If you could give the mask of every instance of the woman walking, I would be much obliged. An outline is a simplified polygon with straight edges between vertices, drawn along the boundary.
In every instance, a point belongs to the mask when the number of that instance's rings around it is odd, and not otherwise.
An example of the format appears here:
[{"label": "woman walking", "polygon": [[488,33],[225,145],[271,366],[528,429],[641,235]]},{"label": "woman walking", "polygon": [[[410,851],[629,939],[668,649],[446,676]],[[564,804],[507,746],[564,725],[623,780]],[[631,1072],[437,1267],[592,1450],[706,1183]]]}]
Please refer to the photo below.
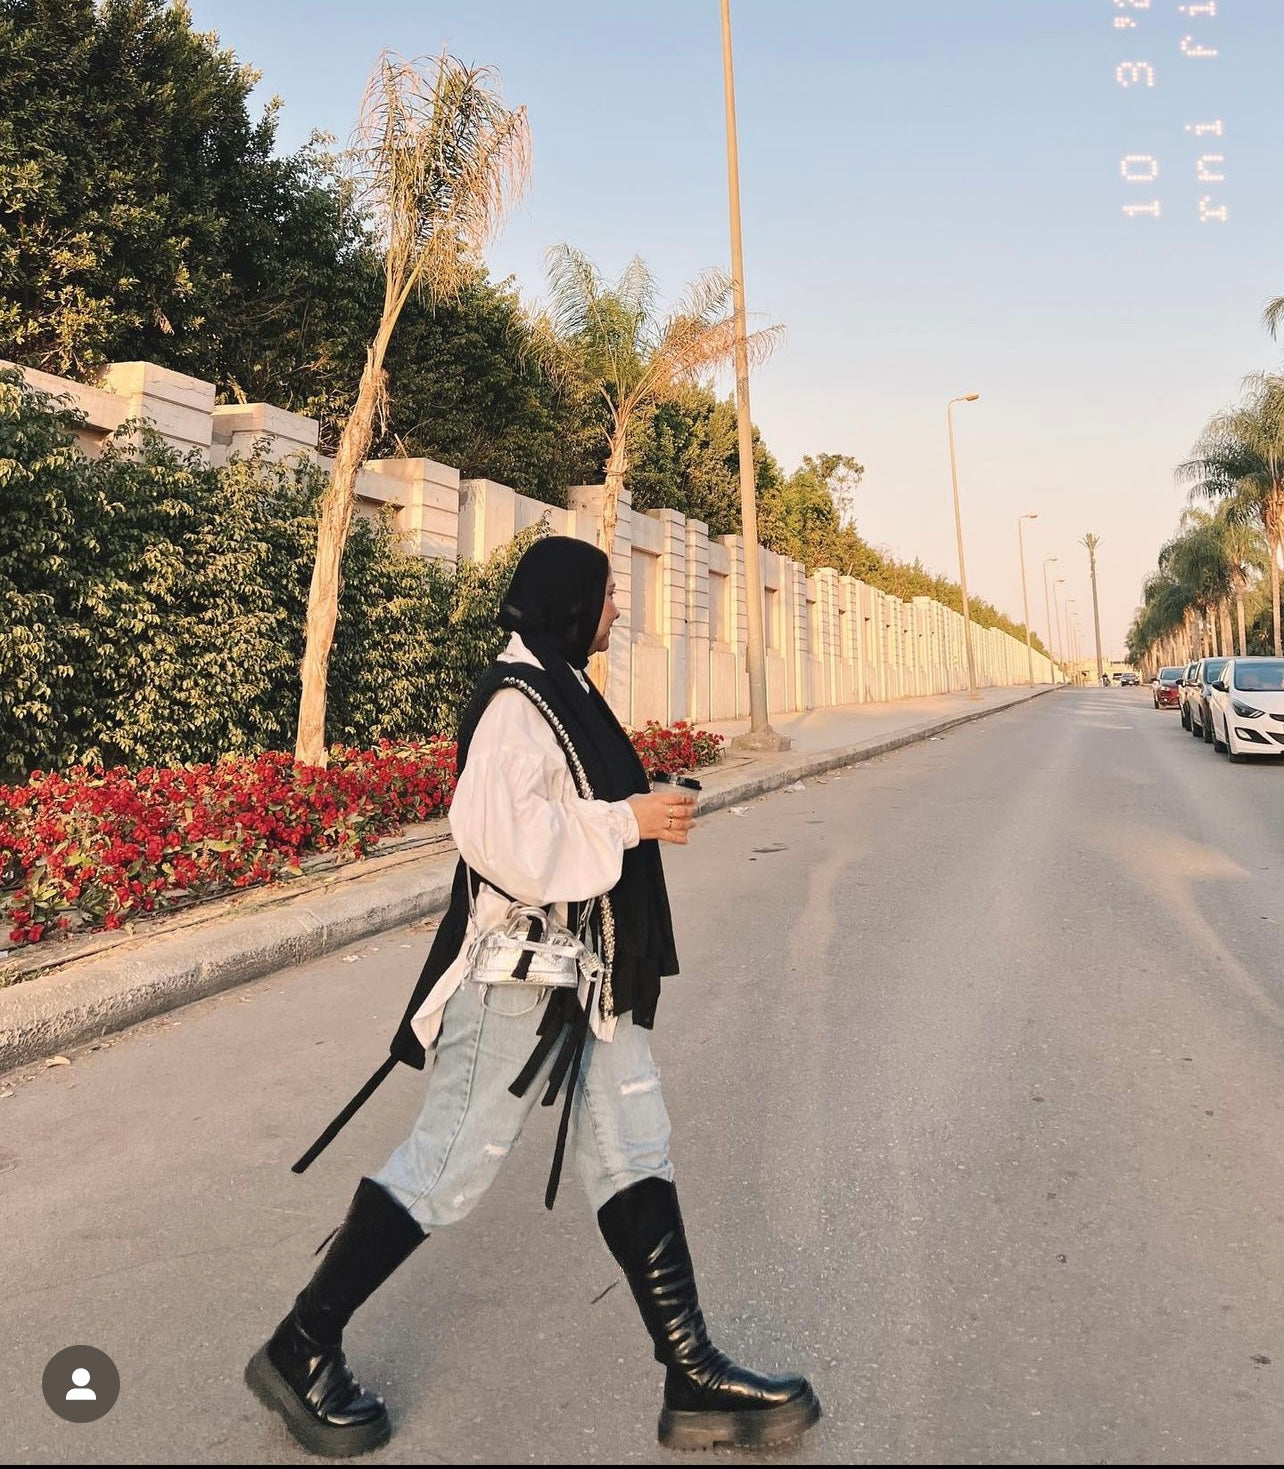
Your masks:
[{"label": "woman walking", "polygon": [[[571,1155],[606,1244],[629,1281],[657,1360],[666,1367],[659,1440],[672,1447],[763,1446],[792,1439],[820,1417],[820,1404],[805,1377],[760,1375],[741,1368],[712,1345],[701,1313],[669,1156],[669,1124],[649,1043],[663,978],[678,971],[659,843],[686,843],[695,820],[694,799],[675,791],[653,793],[627,735],[583,671],[592,652],[606,650],[616,612],[608,557],[585,541],[553,536],[535,543],[519,561],[498,620],[512,635],[505,651],[481,679],[461,725],[450,827],[461,857],[450,904],[385,1065],[295,1169],[305,1167],[398,1061],[421,1068],[434,1049],[423,1110],[410,1135],[373,1177],[364,1177],[322,1263],[275,1332],[246,1367],[246,1382],[308,1450],[331,1457],[361,1454],[387,1441],[391,1428],[383,1400],[362,1390],[346,1363],[340,1337],[352,1314],[433,1231],[464,1218],[491,1184],[542,1089],[545,1106],[565,1097],[546,1201],[551,1208],[565,1152]],[[550,923],[587,933],[593,953],[575,988],[539,989],[535,982],[485,985],[469,978],[473,941],[515,913],[514,905],[547,910]]]}]

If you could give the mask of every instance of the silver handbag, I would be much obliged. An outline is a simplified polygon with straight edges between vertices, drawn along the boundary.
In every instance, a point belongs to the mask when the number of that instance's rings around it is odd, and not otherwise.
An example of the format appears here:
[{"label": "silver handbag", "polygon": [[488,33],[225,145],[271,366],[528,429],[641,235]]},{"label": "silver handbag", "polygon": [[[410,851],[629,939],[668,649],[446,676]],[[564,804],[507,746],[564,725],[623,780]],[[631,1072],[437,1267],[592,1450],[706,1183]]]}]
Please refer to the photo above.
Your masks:
[{"label": "silver handbag", "polygon": [[[582,978],[592,983],[603,976],[606,967],[585,941],[595,900],[590,900],[582,909],[578,933],[556,921],[548,909],[512,901],[503,920],[495,926],[478,933],[468,947],[465,980],[482,985],[524,985],[540,990],[547,988],[578,988]],[[470,874],[467,882],[470,917],[476,922],[474,889]]]}]

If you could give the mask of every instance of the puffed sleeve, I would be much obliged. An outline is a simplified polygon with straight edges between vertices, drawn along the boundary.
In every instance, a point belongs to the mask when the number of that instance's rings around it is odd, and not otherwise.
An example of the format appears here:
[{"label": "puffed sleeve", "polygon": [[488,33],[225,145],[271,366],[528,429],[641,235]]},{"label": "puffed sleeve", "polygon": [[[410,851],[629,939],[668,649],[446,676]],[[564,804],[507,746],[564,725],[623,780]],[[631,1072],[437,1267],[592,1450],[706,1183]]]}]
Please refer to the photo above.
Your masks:
[{"label": "puffed sleeve", "polygon": [[567,788],[567,761],[543,715],[518,690],[501,690],[490,702],[478,724],[449,813],[450,828],[459,851],[470,867],[521,901],[540,905],[581,901],[608,892],[620,879],[624,850],[639,843],[637,821],[627,801],[584,800]]}]

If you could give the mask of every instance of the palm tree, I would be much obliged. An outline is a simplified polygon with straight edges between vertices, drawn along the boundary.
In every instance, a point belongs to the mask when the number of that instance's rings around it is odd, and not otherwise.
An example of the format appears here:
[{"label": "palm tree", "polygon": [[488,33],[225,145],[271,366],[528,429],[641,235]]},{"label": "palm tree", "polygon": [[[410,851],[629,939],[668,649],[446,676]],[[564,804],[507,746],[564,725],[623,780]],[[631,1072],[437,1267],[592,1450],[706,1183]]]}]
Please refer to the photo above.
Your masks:
[{"label": "palm tree", "polygon": [[1182,532],[1160,555],[1160,565],[1165,565],[1165,554],[1169,555],[1168,565],[1190,591],[1193,604],[1202,614],[1205,626],[1219,635],[1220,643],[1208,649],[1209,654],[1231,656],[1232,648],[1230,602],[1235,592],[1235,568],[1228,539],[1228,522],[1222,514],[1214,515],[1196,506],[1191,506],[1183,514],[1180,524]]},{"label": "palm tree", "polygon": [[[721,270],[706,270],[689,286],[671,312],[659,314],[655,277],[641,259],[635,257],[613,286],[604,281],[597,267],[580,251],[561,243],[548,251],[549,303],[534,324],[541,357],[556,374],[586,379],[605,402],[606,492],[598,544],[610,555],[618,516],[618,499],[627,472],[629,431],[640,411],[673,396],[731,358],[734,350],[733,288],[731,278]],[[751,361],[763,361],[783,337],[783,328],[775,325],[749,337]]]},{"label": "palm tree", "polygon": [[[1235,603],[1239,655],[1247,654],[1245,595],[1265,571],[1267,556],[1262,530],[1251,518],[1251,511],[1247,513],[1231,499],[1220,503],[1212,520],[1219,535],[1231,585],[1231,594]],[[1229,608],[1225,614],[1229,620]]]},{"label": "palm tree", "polygon": [[1189,532],[1174,537],[1161,551],[1158,569],[1143,583],[1143,606],[1139,609],[1127,639],[1130,656],[1139,664],[1155,658],[1162,663],[1184,663],[1197,655],[1196,626],[1200,595],[1193,578],[1199,575],[1201,558],[1196,548],[1185,546]]},{"label": "palm tree", "polygon": [[349,150],[358,200],[370,216],[383,250],[385,291],[381,316],[367,353],[355,404],[343,427],[328,486],[319,506],[318,541],[309,598],[295,759],[314,766],[325,763],[325,716],[328,663],[337,619],[341,561],[355,504],[355,480],[369,452],[374,420],[386,398],[385,354],[401,313],[412,292],[421,292],[432,304],[451,298],[474,277],[479,254],[525,186],[529,173],[529,132],[525,109],[509,110],[502,104],[491,69],[469,67],[445,54],[425,66],[384,52],[368,84],[354,146]]},{"label": "palm tree", "polygon": [[1103,673],[1097,579],[1096,552],[1102,539],[1094,533],[1086,533],[1081,542],[1089,552],[1091,585],[1093,600],[1094,626],[1097,676],[1099,682]]},{"label": "palm tree", "polygon": [[1276,656],[1282,656],[1280,605],[1280,566],[1284,556],[1284,378],[1258,374],[1246,380],[1248,395],[1242,404],[1211,419],[1191,458],[1177,468],[1177,478],[1190,486],[1192,498],[1201,497],[1226,505],[1229,519],[1260,525],[1266,538],[1269,561],[1274,650]]}]

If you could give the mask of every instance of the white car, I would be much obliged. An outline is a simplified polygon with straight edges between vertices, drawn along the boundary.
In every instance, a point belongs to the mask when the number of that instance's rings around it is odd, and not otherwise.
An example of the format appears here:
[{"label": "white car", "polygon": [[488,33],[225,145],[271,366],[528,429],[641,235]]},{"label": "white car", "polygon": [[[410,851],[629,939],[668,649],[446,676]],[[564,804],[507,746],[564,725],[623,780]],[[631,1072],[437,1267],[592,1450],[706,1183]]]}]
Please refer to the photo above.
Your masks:
[{"label": "white car", "polygon": [[1209,701],[1214,749],[1227,754],[1230,762],[1237,762],[1247,755],[1284,756],[1284,658],[1251,656],[1232,658],[1212,685]]}]

